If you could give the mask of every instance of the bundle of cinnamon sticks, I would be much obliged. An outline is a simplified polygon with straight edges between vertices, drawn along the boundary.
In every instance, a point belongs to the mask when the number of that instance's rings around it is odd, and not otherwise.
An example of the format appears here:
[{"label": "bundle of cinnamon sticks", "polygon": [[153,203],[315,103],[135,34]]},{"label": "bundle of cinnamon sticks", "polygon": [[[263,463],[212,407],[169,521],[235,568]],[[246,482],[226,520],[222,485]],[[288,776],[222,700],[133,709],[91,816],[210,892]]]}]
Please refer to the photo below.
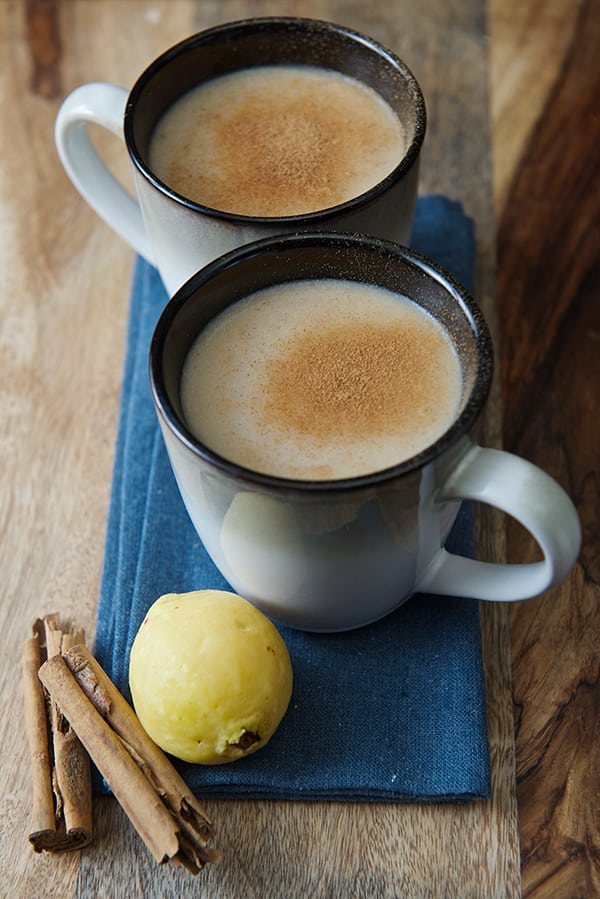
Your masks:
[{"label": "bundle of cinnamon sticks", "polygon": [[62,632],[57,614],[35,622],[24,649],[25,712],[32,766],[33,804],[29,839],[35,851],[56,851],[81,848],[92,840],[92,795],[89,758],[93,761],[157,861],[185,867],[195,875],[209,862],[218,861],[220,853],[208,845],[212,835],[212,823],[181,777],[162,751],[146,734],[133,710],[83,643],[83,634],[77,628]]},{"label": "bundle of cinnamon sticks", "polygon": [[66,633],[61,630],[58,615],[54,614],[34,622],[31,636],[25,643],[23,658],[25,717],[32,763],[33,804],[29,839],[35,851],[58,851],[81,848],[91,842],[92,828],[92,795],[89,758],[67,719],[62,714],[56,703],[46,694],[38,677],[38,671],[45,660],[68,650],[71,645],[83,642],[83,633],[75,627]]}]

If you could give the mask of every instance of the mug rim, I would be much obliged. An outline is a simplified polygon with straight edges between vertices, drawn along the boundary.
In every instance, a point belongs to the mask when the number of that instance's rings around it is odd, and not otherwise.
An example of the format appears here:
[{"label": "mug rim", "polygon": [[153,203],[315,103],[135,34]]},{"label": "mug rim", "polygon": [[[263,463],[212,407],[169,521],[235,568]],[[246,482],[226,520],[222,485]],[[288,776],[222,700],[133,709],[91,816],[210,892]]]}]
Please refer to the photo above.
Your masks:
[{"label": "mug rim", "polygon": [[[364,208],[402,179],[418,161],[426,133],[427,116],[424,95],[414,74],[401,58],[373,38],[349,27],[332,22],[313,18],[282,16],[259,16],[223,23],[196,33],[178,42],[163,52],[151,62],[136,80],[127,98],[123,125],[125,142],[132,162],[145,179],[164,195],[181,206],[205,216],[240,225],[255,225],[312,226],[316,229],[331,218]],[[402,74],[409,86],[416,113],[414,134],[398,165],[384,178],[360,194],[342,203],[311,212],[284,216],[257,216],[229,212],[196,202],[175,191],[155,174],[141,152],[135,139],[133,122],[139,97],[161,69],[175,58],[219,35],[255,27],[267,28],[273,24],[288,27],[316,28],[351,38],[354,42],[370,48]]]},{"label": "mug rim", "polygon": [[[466,288],[442,266],[416,251],[384,239],[356,233],[328,232],[303,232],[295,234],[271,236],[241,246],[220,257],[195,273],[178,289],[165,306],[154,328],[148,355],[148,370],[152,397],[156,411],[179,442],[197,457],[237,481],[272,490],[303,493],[337,493],[375,485],[409,475],[436,459],[470,432],[483,408],[490,390],[493,373],[494,357],[491,335],[482,311]],[[459,415],[445,432],[425,449],[395,465],[357,476],[325,480],[287,478],[257,472],[232,461],[212,450],[192,434],[169,400],[163,377],[163,349],[171,327],[183,307],[196,291],[222,272],[256,256],[268,256],[268,252],[303,247],[316,246],[350,250],[355,246],[379,254],[390,254],[438,281],[455,299],[468,319],[476,341],[477,353],[476,373],[467,399]],[[370,282],[378,287],[377,278]],[[249,293],[260,290],[257,285]]]}]

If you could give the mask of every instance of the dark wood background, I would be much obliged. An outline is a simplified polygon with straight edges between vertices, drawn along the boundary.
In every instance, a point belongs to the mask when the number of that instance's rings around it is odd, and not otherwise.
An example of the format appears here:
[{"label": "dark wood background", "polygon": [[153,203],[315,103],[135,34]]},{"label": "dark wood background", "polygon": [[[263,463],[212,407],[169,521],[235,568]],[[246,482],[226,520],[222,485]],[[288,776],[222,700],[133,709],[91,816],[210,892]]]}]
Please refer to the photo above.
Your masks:
[{"label": "dark wood background", "polygon": [[[556,477],[575,499],[583,526],[583,547],[576,570],[562,586],[548,594],[511,608],[513,684],[523,886],[527,896],[583,897],[600,895],[600,612],[599,608],[600,312],[600,3],[589,0],[568,4],[531,2],[528,16],[512,11],[524,23],[520,32],[509,22],[511,3],[491,5],[504,8],[490,21],[492,37],[504,35],[493,65],[492,86],[501,82],[504,66],[525,67],[516,91],[494,110],[499,139],[495,147],[496,157],[510,140],[509,125],[500,119],[522,116],[528,127],[504,184],[497,184],[498,248],[497,308],[500,320],[503,429],[503,446],[531,459]],[[510,524],[507,531],[508,557],[523,560],[526,543],[519,527]],[[547,83],[533,117],[527,107],[529,81],[538,92],[544,78]],[[531,52],[531,62],[523,63],[522,55]]]},{"label": "dark wood background", "polygon": [[[527,897],[559,899],[600,896],[600,643],[598,510],[600,307],[600,157],[600,3],[590,0],[218,0],[0,0],[0,99],[0,262],[4,285],[0,297],[0,475],[0,570],[2,574],[0,690],[0,894],[18,897],[301,897]],[[420,189],[459,198],[476,221],[478,245],[476,296],[490,322],[498,355],[497,376],[485,420],[485,441],[524,455],[553,475],[576,499],[585,541],[578,564],[563,585],[530,602],[482,609],[493,781],[492,800],[463,807],[377,806],[289,803],[210,803],[226,861],[197,879],[156,867],[112,799],[96,802],[94,849],[57,858],[33,855],[26,841],[30,783],[21,713],[20,652],[32,618],[55,609],[82,622],[92,640],[113,457],[132,253],[80,200],[63,173],[53,147],[53,123],[62,98],[80,83],[102,79],[130,86],[149,60],[172,43],[209,24],[255,14],[298,14],[336,20],[370,33],[404,57],[422,84],[430,114]],[[479,547],[488,558],[529,561],[536,551],[520,527],[496,516],[481,516]],[[127,160],[117,139],[99,134],[100,152],[128,180]]]}]

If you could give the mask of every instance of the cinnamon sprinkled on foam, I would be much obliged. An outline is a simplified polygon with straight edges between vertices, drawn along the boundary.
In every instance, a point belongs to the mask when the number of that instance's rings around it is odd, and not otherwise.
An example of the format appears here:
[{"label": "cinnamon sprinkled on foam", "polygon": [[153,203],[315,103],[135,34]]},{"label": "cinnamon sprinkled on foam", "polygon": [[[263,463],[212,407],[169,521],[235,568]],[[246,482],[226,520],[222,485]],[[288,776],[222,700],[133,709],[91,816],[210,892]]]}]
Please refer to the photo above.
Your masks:
[{"label": "cinnamon sprinkled on foam", "polygon": [[435,441],[454,420],[460,402],[462,379],[457,355],[441,327],[415,304],[387,290],[360,283],[326,279],[294,282],[262,290],[233,305],[209,324],[195,342],[184,368],[181,395],[187,425],[197,437],[222,456],[254,470],[282,477],[319,480],[352,477],[400,464]]},{"label": "cinnamon sprinkled on foam", "polygon": [[358,81],[329,70],[311,66],[265,66],[235,72],[212,80],[188,92],[169,109],[157,126],[151,144],[150,163],[161,179],[177,192],[201,204],[242,215],[275,216],[302,214],[337,205],[363,193],[388,175],[402,159],[406,148],[403,126],[389,105],[372,89]]},{"label": "cinnamon sprinkled on foam", "polygon": [[428,377],[437,354],[444,349],[442,333],[431,332],[431,325],[418,322],[406,322],[401,329],[396,325],[334,325],[324,332],[306,334],[289,342],[289,347],[282,346],[280,358],[271,361],[266,371],[265,409],[272,424],[310,436],[314,440],[326,441],[336,435],[358,438],[366,432],[376,435],[407,427],[418,428],[418,420],[429,413],[435,404],[436,381]]}]

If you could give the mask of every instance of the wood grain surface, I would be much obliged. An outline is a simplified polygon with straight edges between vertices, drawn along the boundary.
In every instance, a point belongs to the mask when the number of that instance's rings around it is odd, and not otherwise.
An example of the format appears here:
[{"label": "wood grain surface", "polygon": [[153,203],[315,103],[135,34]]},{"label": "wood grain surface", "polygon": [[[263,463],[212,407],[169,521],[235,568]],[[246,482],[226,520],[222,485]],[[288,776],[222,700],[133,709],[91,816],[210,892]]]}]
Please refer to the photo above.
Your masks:
[{"label": "wood grain surface", "polygon": [[[38,897],[429,897],[592,897],[600,894],[599,836],[600,636],[597,521],[599,280],[598,164],[599,10],[597,0],[389,0],[62,0],[0,0],[0,255],[4,284],[0,300],[0,476],[0,570],[2,574],[0,692],[0,896],[34,899]],[[100,574],[122,369],[132,252],[81,201],[62,170],[53,147],[53,123],[62,98],[78,84],[102,79],[129,86],[150,60],[169,45],[204,26],[253,14],[309,15],[341,22],[371,34],[404,56],[422,84],[430,115],[420,190],[459,198],[476,221],[478,250],[475,294],[490,322],[500,361],[485,421],[485,442],[517,451],[548,470],[573,494],[583,519],[585,542],[577,568],[561,587],[529,603],[483,607],[483,630],[493,784],[492,801],[456,806],[208,802],[226,859],[197,878],[157,867],[113,799],[96,801],[94,848],[58,857],[33,855],[27,843],[30,782],[21,710],[20,651],[33,617],[56,609],[84,625],[91,642]],[[487,558],[526,561],[534,551],[520,529],[494,516],[480,517],[479,546]],[[98,149],[126,183],[129,166],[119,140],[99,132]]]},{"label": "wood grain surface", "polygon": [[[516,31],[507,11],[492,19],[492,84],[499,86],[492,107],[498,148],[507,147],[504,170],[500,152],[496,188],[498,215],[498,303],[502,348],[503,438],[505,447],[531,459],[553,475],[576,500],[585,536],[579,562],[571,577],[557,589],[511,610],[512,650],[523,890],[525,896],[584,897],[600,896],[600,630],[598,532],[600,437],[600,82],[600,5],[595,1],[562,2],[534,2],[514,10],[519,22]],[[536,552],[512,523],[508,528],[508,557],[520,560]]]}]

